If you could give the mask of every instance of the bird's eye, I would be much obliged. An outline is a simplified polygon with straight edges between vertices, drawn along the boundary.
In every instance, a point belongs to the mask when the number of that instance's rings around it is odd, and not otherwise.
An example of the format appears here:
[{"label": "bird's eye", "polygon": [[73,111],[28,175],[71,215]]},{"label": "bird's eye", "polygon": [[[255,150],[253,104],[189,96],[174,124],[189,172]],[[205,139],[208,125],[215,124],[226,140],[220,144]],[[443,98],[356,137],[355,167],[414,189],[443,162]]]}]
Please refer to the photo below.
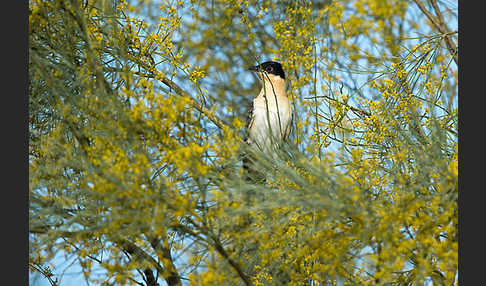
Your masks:
[{"label": "bird's eye", "polygon": [[273,67],[269,66],[265,69],[266,71],[267,72],[273,72]]}]

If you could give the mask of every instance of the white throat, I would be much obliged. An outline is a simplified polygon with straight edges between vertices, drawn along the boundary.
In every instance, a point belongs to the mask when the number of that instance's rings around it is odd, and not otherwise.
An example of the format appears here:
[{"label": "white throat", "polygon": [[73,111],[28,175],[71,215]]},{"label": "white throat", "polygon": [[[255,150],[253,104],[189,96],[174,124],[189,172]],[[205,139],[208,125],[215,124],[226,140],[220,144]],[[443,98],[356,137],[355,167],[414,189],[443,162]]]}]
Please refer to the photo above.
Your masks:
[{"label": "white throat", "polygon": [[285,85],[285,80],[279,76],[278,76],[271,74],[264,74],[263,77],[264,79],[262,83],[262,88],[260,92],[260,96],[261,96],[265,95],[269,97],[280,96],[286,96]]}]

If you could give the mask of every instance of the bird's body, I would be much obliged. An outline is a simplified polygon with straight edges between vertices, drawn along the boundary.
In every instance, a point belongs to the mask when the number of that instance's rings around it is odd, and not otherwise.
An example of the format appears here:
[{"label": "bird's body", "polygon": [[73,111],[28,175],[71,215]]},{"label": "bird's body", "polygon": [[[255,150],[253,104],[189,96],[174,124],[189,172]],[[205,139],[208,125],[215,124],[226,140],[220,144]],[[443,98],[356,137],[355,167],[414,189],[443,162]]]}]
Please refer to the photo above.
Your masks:
[{"label": "bird's body", "polygon": [[[280,147],[283,142],[288,138],[290,132],[292,120],[292,110],[290,102],[286,94],[285,74],[280,63],[274,62],[266,62],[248,69],[257,72],[262,82],[262,88],[260,92],[253,100],[248,113],[246,128],[246,136],[245,140],[248,145],[255,147],[261,151],[274,153],[273,151]],[[257,173],[251,165],[254,160],[248,155],[244,157],[243,165],[252,178]]]},{"label": "bird's body", "polygon": [[247,122],[247,137],[246,142],[251,145],[257,146],[262,150],[267,150],[271,147],[277,147],[281,142],[286,140],[289,134],[292,117],[292,111],[290,101],[286,95],[285,86],[285,80],[279,76],[270,75],[264,76],[263,86],[257,97],[253,100],[250,113]]}]

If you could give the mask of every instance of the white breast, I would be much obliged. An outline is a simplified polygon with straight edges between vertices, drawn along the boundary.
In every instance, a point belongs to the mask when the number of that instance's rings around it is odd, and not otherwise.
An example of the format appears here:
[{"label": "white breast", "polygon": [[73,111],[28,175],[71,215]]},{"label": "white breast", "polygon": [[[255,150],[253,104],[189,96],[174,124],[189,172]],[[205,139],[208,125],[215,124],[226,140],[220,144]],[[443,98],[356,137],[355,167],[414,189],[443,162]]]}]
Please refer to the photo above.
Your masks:
[{"label": "white breast", "polygon": [[277,95],[267,90],[266,95],[266,101],[264,95],[265,93],[263,89],[262,92],[253,100],[254,114],[253,126],[249,131],[249,135],[251,142],[257,145],[263,150],[267,149],[272,146],[277,146],[282,140],[290,127],[292,111],[290,103],[284,92],[283,95],[277,93]]}]

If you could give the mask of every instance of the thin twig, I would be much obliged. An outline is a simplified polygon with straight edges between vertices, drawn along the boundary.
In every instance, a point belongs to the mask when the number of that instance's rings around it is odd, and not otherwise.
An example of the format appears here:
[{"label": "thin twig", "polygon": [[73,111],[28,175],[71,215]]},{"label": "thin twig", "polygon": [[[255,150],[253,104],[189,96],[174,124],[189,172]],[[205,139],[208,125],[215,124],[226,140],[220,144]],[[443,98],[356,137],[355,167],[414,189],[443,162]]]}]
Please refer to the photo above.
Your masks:
[{"label": "thin twig", "polygon": [[450,37],[451,33],[445,25],[443,21],[442,16],[435,0],[431,0],[431,2],[434,7],[436,13],[438,17],[438,19],[437,19],[428,11],[427,10],[419,0],[414,0],[414,1],[419,8],[427,17],[437,29],[443,36],[445,38],[446,44],[450,52],[453,57],[456,64],[458,63],[457,52],[456,48],[453,46],[455,46],[451,38]]}]

